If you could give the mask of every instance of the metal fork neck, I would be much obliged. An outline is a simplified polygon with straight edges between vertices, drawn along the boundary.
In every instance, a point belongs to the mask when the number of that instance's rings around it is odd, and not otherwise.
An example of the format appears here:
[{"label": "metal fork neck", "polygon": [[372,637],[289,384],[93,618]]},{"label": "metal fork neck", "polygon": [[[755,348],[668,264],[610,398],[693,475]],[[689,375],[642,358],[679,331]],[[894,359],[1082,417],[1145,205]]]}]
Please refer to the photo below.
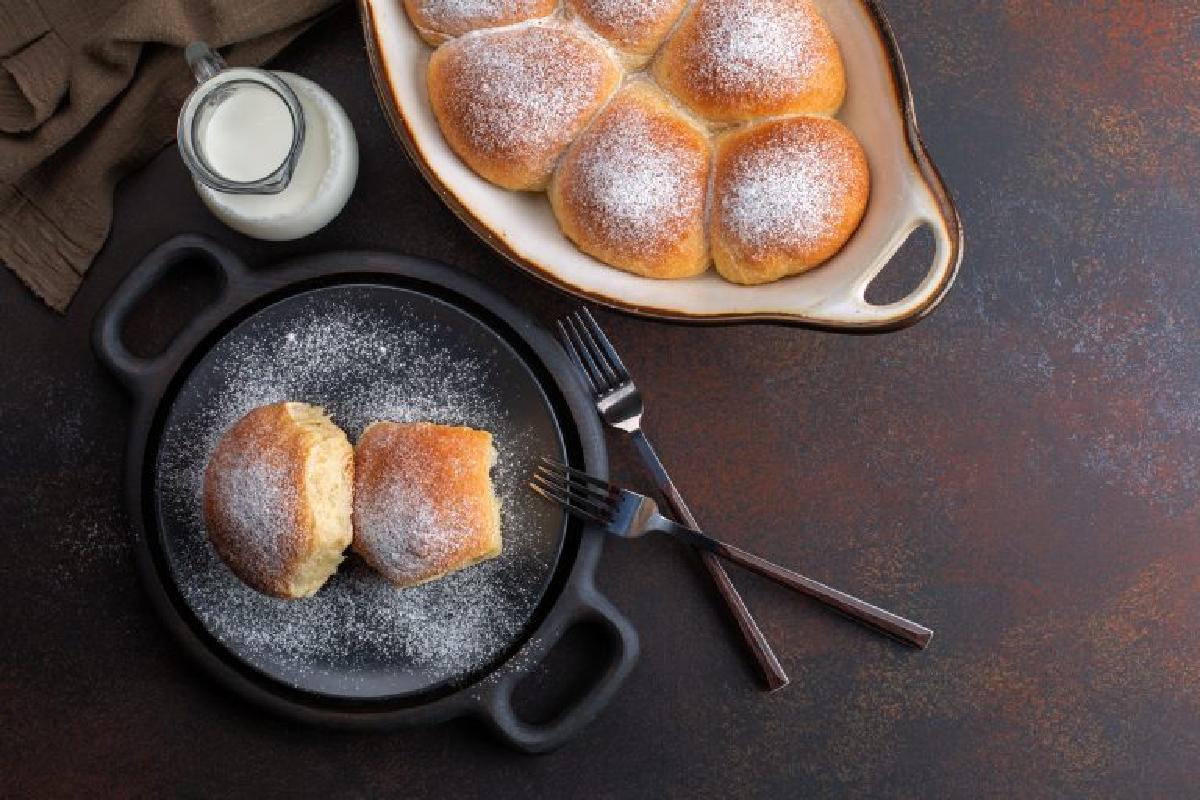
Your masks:
[{"label": "metal fork neck", "polygon": [[659,513],[654,513],[649,518],[647,522],[648,531],[663,533],[710,552],[716,552],[713,541],[698,531],[678,523]]}]

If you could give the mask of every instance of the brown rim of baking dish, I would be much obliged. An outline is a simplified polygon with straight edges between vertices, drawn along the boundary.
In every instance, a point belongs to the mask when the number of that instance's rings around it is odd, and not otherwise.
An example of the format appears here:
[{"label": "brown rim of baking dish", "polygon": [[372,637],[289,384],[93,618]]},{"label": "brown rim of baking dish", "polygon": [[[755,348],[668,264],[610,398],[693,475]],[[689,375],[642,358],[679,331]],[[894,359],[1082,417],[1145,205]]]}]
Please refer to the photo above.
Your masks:
[{"label": "brown rim of baking dish", "polygon": [[[914,219],[913,230],[925,223],[931,228],[936,243],[935,262],[918,287],[902,301],[878,307],[871,319],[815,320],[796,314],[773,312],[729,312],[699,314],[631,302],[579,288],[517,252],[463,204],[421,154],[412,131],[397,102],[398,94],[383,63],[373,0],[358,0],[374,86],[385,115],[406,153],[445,204],[480,238],[511,262],[563,292],[613,309],[648,318],[692,324],[725,324],[749,322],[785,323],[816,329],[855,333],[887,332],[907,327],[929,315],[940,303],[957,277],[963,254],[963,230],[958,211],[921,137],[906,67],[891,26],[877,0],[856,0],[873,23],[874,34],[888,62],[893,101],[898,105],[904,124],[907,153],[934,204],[935,219]],[[877,276],[877,272],[866,283],[867,287]]]}]

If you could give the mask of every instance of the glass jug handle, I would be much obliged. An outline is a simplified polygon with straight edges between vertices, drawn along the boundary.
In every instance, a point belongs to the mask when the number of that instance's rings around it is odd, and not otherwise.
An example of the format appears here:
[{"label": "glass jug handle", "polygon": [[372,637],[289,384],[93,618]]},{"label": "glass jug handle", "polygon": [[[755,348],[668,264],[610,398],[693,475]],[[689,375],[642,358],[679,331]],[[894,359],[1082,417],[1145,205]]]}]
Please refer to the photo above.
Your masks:
[{"label": "glass jug handle", "polygon": [[198,84],[202,84],[226,68],[227,64],[221,56],[202,41],[193,41],[187,45],[184,56]]}]

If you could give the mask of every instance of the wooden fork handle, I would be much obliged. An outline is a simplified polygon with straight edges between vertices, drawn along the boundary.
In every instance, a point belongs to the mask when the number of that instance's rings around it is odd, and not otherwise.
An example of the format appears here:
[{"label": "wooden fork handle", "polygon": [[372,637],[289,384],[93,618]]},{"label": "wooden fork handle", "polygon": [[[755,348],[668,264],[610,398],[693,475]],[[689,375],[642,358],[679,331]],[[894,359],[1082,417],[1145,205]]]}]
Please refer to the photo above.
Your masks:
[{"label": "wooden fork handle", "polygon": [[782,585],[812,597],[853,619],[893,638],[923,650],[932,639],[933,631],[921,625],[841,591],[787,569],[737,547],[709,537],[695,530],[675,526],[667,532]]},{"label": "wooden fork handle", "polygon": [[[768,691],[775,691],[787,685],[790,680],[747,606],[718,557],[705,548],[698,548],[701,559],[735,621],[746,645],[754,657],[763,675]],[[690,528],[700,528],[645,434],[639,429],[632,433],[632,437],[642,459],[675,518]]]}]

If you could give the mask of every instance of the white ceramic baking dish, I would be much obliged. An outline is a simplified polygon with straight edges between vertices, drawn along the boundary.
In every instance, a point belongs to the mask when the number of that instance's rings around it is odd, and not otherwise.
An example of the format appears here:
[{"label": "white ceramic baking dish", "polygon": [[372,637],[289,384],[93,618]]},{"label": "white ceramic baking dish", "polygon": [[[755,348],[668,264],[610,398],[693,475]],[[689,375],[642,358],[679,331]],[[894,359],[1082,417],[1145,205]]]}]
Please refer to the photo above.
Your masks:
[{"label": "white ceramic baking dish", "polygon": [[[847,245],[827,263],[807,273],[762,286],[736,286],[721,279],[713,270],[691,279],[661,281],[620,272],[581,252],[560,232],[545,194],[514,193],[494,186],[471,171],[449,148],[431,111],[425,80],[430,49],[409,23],[400,0],[359,0],[379,100],[404,148],[440,196],[478,235],[515,264],[572,294],[640,315],[694,322],[779,321],[830,329],[863,331],[895,329],[922,319],[941,301],[954,279],[962,257],[962,229],[955,206],[920,138],[905,68],[889,25],[875,0],[816,0],[842,49],[847,74],[848,96],[838,116],[860,138],[870,163],[872,184],[870,200],[862,224]],[[932,263],[917,287],[899,301],[877,306],[865,300],[866,289],[912,233],[924,225],[930,227],[936,245]]]}]

